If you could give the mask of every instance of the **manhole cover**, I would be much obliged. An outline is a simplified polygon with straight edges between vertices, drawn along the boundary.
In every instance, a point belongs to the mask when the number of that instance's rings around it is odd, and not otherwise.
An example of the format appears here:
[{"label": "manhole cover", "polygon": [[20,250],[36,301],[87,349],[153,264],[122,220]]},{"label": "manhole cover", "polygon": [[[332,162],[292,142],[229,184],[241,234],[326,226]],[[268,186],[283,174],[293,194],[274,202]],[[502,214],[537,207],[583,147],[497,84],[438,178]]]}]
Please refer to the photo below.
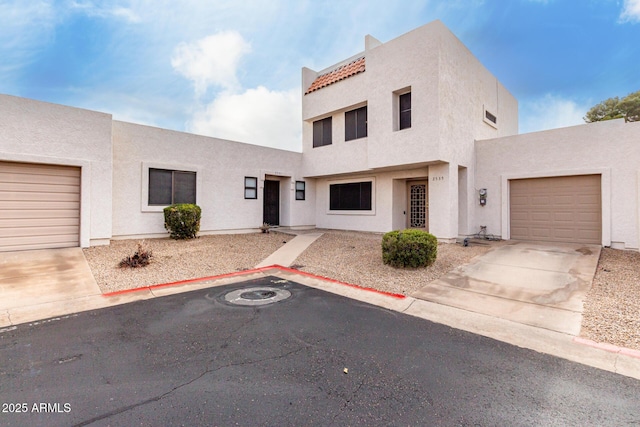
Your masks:
[{"label": "manhole cover", "polygon": [[264,305],[284,300],[291,296],[291,292],[287,290],[269,287],[255,287],[253,288],[248,288],[232,291],[223,296],[226,302],[237,305],[251,306]]}]

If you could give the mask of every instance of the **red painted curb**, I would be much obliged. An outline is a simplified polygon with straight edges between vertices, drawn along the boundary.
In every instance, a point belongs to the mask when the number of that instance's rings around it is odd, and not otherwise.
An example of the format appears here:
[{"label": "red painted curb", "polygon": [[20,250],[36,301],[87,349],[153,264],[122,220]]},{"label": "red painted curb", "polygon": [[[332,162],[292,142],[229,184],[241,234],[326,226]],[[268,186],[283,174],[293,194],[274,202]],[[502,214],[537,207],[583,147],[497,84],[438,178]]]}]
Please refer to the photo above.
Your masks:
[{"label": "red painted curb", "polygon": [[218,279],[229,277],[245,275],[261,272],[273,269],[280,270],[330,282],[347,286],[358,289],[376,293],[382,295],[400,299],[406,298],[406,295],[392,293],[348,283],[302,271],[282,266],[276,264],[269,266],[261,267],[249,270],[246,270],[218,275],[166,283],[118,291],[102,294],[103,297],[110,297],[147,290],[150,290],[167,287]]},{"label": "red painted curb", "polygon": [[376,289],[353,284],[350,284],[326,277],[317,275],[299,270],[294,269],[277,265],[266,267],[263,268],[274,268],[293,273],[298,274],[309,277],[331,282],[343,285],[362,290],[368,291],[395,298],[400,299],[406,298],[406,296],[402,294],[398,294],[382,291]]},{"label": "red painted curb", "polygon": [[579,344],[585,345],[591,347],[601,349],[609,352],[621,354],[635,358],[640,359],[640,351],[636,350],[605,343],[601,343],[597,342],[587,339],[579,337],[574,337],[573,341]]}]

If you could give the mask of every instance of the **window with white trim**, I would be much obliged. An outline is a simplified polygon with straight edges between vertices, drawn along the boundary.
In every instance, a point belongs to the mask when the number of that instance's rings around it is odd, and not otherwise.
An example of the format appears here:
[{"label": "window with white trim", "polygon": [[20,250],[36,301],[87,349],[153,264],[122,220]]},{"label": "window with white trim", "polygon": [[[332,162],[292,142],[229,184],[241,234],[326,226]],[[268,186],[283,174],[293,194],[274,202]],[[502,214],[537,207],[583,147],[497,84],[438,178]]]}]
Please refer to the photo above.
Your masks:
[{"label": "window with white trim", "polygon": [[179,203],[187,203],[196,204],[196,172],[174,170],[153,168],[149,168],[148,197],[148,206],[161,206]]}]

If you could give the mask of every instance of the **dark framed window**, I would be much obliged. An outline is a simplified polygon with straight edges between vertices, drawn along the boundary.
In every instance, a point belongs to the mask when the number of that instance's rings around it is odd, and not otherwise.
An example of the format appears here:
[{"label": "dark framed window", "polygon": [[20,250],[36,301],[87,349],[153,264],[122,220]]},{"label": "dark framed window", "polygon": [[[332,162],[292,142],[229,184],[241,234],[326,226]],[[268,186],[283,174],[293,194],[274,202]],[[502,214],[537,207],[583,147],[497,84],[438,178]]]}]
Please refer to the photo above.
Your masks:
[{"label": "dark framed window", "polygon": [[258,181],[257,177],[244,177],[244,199],[257,199],[257,195],[258,193],[257,189],[258,185]]},{"label": "dark framed window", "polygon": [[332,116],[324,119],[313,122],[313,147],[318,147],[332,144]]},{"label": "dark framed window", "polygon": [[412,127],[411,126],[411,92],[399,95],[399,128],[400,130]]},{"label": "dark framed window", "polygon": [[295,184],[295,199],[298,200],[305,200],[305,196],[306,188],[305,190],[306,185],[304,181],[296,181]]},{"label": "dark framed window", "polygon": [[148,205],[169,205],[179,203],[196,203],[196,172],[171,170],[150,168],[149,173]]},{"label": "dark framed window", "polygon": [[497,124],[497,117],[493,114],[487,110],[485,110],[485,118],[494,124]]},{"label": "dark framed window", "polygon": [[360,182],[340,184],[330,184],[330,210],[372,210],[372,184],[371,180],[366,182]]},{"label": "dark framed window", "polygon": [[360,108],[346,112],[345,115],[345,141],[366,137],[367,135],[367,106],[365,106]]}]

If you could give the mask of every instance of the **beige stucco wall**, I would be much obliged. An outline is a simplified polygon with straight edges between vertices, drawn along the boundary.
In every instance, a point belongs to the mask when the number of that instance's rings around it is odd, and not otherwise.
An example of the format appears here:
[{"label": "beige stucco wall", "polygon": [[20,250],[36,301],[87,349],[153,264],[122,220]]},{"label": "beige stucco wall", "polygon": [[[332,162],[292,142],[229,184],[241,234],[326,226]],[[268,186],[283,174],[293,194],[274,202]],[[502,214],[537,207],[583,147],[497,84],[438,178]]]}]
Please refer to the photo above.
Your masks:
[{"label": "beige stucco wall", "polygon": [[[271,176],[281,181],[280,194],[280,215],[281,225],[292,226],[314,225],[315,201],[313,180],[306,180],[306,201],[295,201],[294,181],[303,179],[300,172],[301,154],[287,151],[122,122],[113,121],[114,163],[113,177],[114,187],[113,216],[113,236],[119,238],[138,236],[165,235],[162,206],[147,206],[148,172],[149,167],[195,171],[197,175],[197,203],[202,209],[201,234],[223,232],[256,230],[262,223],[263,207],[262,189],[265,176]],[[244,199],[244,176],[259,177],[258,199]]]},{"label": "beige stucco wall", "polygon": [[77,166],[81,168],[81,200],[80,243],[82,247],[107,243],[111,235],[112,205],[112,164],[111,115],[107,114],[0,94],[0,160],[22,162]]},{"label": "beige stucco wall", "polygon": [[[303,68],[303,92],[314,78],[360,56],[365,56],[366,71],[303,96],[303,173],[308,176],[325,177],[367,173],[374,176],[389,170],[427,168],[436,176],[428,181],[434,188],[429,194],[431,231],[439,238],[448,240],[468,231],[474,220],[473,200],[475,196],[474,181],[474,140],[517,134],[518,128],[518,102],[441,21],[434,21],[386,43],[381,43],[369,36],[365,40],[365,51],[318,73]],[[376,231],[386,231],[402,224],[397,215],[399,193],[382,182],[377,185],[376,212],[375,219],[362,215],[361,220],[334,214],[328,219],[320,207],[323,195],[319,195],[318,224],[329,224],[334,228],[348,228],[365,229],[369,223]],[[359,140],[344,141],[344,112],[367,104],[368,114],[368,136]],[[397,111],[397,93],[410,88],[412,95],[412,128],[395,131]],[[312,122],[328,116],[332,117],[333,144],[327,146],[312,148]],[[498,117],[497,127],[488,123],[484,119],[485,108]],[[459,186],[459,177],[465,178]]]},{"label": "beige stucco wall", "polygon": [[475,231],[482,225],[487,225],[489,233],[500,235],[504,238],[509,238],[509,202],[508,179],[587,174],[600,174],[602,178],[602,245],[620,248],[637,249],[639,245],[639,196],[638,192],[640,175],[640,123],[626,123],[622,120],[615,120],[476,142],[477,162],[475,184],[477,188],[488,188],[487,206],[480,207],[476,196],[473,204],[475,212]]},{"label": "beige stucco wall", "polygon": [[[383,232],[406,227],[407,198],[406,193],[406,180],[425,178],[428,174],[428,167],[408,170],[378,173],[367,173],[351,175],[344,177],[318,178],[316,182],[317,201],[316,206],[316,226],[322,228]],[[372,194],[372,211],[349,212],[329,210],[329,185],[334,184],[363,181],[373,181]]]}]

